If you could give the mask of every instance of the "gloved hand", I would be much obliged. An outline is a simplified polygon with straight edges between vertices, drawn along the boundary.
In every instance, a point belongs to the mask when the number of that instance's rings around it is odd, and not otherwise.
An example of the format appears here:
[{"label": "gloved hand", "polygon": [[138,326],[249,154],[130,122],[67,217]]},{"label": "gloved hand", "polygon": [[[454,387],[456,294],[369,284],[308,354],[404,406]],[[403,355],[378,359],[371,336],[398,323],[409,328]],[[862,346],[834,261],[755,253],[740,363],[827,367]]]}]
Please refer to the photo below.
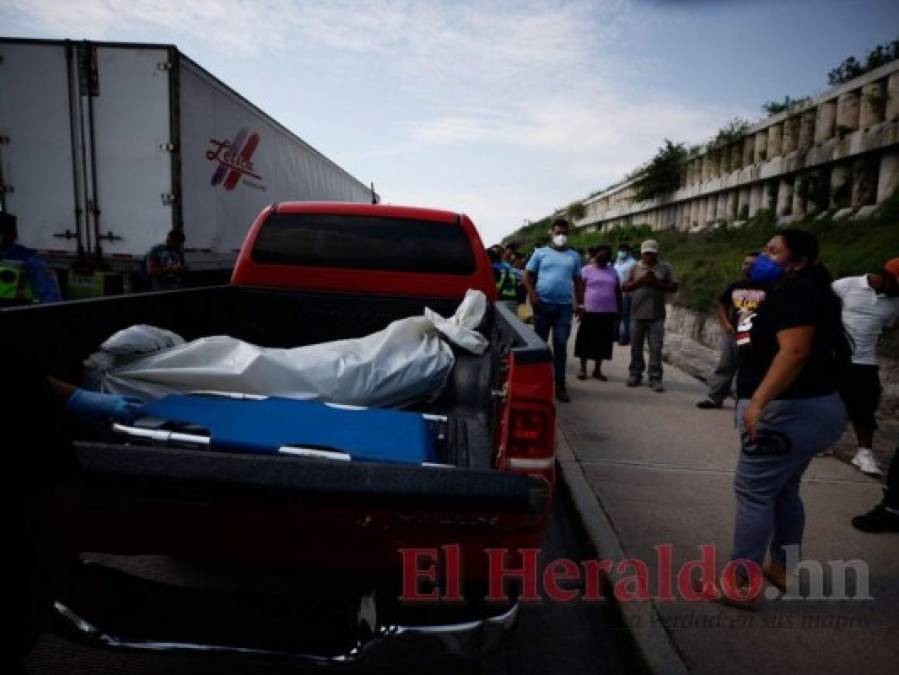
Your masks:
[{"label": "gloved hand", "polygon": [[143,404],[138,398],[89,391],[78,388],[69,398],[66,405],[66,410],[77,417],[90,420],[101,421],[112,419],[120,422],[129,423],[137,417]]}]

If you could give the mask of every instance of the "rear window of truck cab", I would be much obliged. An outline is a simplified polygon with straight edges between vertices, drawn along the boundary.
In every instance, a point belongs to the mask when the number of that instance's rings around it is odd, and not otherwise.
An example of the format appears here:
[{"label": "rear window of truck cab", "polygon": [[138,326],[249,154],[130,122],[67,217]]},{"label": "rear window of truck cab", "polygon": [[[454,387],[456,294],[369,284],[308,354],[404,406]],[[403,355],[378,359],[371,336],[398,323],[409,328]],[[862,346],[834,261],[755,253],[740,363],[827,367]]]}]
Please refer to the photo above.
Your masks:
[{"label": "rear window of truck cab", "polygon": [[475,272],[476,264],[469,239],[461,224],[377,216],[293,213],[274,213],[262,224],[252,251],[252,261],[261,264],[288,265],[438,274],[469,275]]}]

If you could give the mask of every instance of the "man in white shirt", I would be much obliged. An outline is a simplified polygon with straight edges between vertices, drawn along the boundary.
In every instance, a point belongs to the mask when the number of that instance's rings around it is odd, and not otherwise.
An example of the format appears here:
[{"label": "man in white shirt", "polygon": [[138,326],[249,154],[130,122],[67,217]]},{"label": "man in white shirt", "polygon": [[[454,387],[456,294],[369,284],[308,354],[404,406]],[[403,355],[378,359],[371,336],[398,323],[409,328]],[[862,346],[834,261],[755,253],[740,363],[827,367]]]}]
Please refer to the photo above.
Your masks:
[{"label": "man in white shirt", "polygon": [[852,463],[866,474],[882,475],[882,471],[872,451],[874,432],[876,428],[875,414],[880,400],[881,389],[876,354],[877,343],[883,330],[893,325],[899,315],[899,258],[894,258],[885,263],[882,273],[843,278],[833,282],[832,288],[842,301],[842,321],[852,343],[852,366],[841,389],[848,413],[855,430],[859,446]]},{"label": "man in white shirt", "polygon": [[[623,242],[619,244],[617,256],[613,266],[619,278],[619,284],[623,286],[629,279],[631,270],[637,263],[636,259],[631,255],[631,247],[629,243]],[[622,308],[619,315],[618,336],[619,345],[627,347],[630,343],[630,318],[632,306],[632,298],[630,293],[622,293]]]}]

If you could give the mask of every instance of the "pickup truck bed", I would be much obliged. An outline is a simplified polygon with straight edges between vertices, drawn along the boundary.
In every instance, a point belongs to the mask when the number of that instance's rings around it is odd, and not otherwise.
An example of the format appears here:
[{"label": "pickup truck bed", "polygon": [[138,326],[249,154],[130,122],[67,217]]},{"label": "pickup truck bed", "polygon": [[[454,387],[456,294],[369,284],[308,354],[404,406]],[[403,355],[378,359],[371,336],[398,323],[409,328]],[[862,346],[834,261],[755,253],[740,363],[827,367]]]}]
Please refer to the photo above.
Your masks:
[{"label": "pickup truck bed", "polygon": [[[500,304],[491,303],[480,329],[491,346],[481,357],[460,351],[444,392],[437,398],[409,409],[447,417],[447,435],[438,459],[451,467],[341,462],[303,457],[268,456],[161,447],[82,434],[74,442],[75,472],[46,496],[47,523],[71,557],[163,556],[209,567],[236,565],[243,570],[280,570],[306,578],[335,577],[341,586],[364,587],[370,580],[378,600],[377,639],[416,636],[467,655],[476,655],[514,621],[514,610],[483,607],[483,584],[489,571],[485,549],[505,547],[513,551],[506,560],[511,568],[520,562],[514,550],[541,545],[554,478],[551,358],[547,345]],[[82,381],[82,361],[115,331],[141,323],[169,329],[189,340],[212,335],[228,335],[266,347],[292,347],[367,335],[400,318],[421,315],[426,306],[448,317],[469,287],[495,296],[489,262],[471,221],[458,214],[400,207],[321,204],[277,204],[261,214],[249,233],[231,285],[0,310],[0,321],[19,344],[33,352],[45,373],[76,384]],[[403,548],[441,550],[459,544],[463,591],[473,605],[398,603]],[[117,630],[89,624],[91,616],[102,623],[116,614],[91,615],[78,605],[86,599],[71,583],[56,608],[72,627],[106,645],[153,648],[192,648],[189,638],[171,633],[163,622],[134,639],[134,622]],[[383,237],[370,246],[381,259],[346,244],[348,235],[367,237],[374,231]],[[168,596],[144,585],[134,595],[156,601]],[[424,593],[446,581],[442,569],[432,585],[423,581],[418,590]],[[114,597],[124,580],[119,576],[105,585]],[[358,268],[374,261],[397,270]],[[317,257],[326,248],[337,256],[322,263]],[[369,607],[364,592],[349,605]],[[90,567],[85,573],[97,585],[97,570]],[[310,584],[338,594],[342,588]],[[265,234],[268,221],[275,223],[272,236]]]},{"label": "pickup truck bed", "polygon": [[[444,299],[355,296],[223,286],[138,295],[22,309],[10,313],[12,329],[40,354],[46,371],[66,381],[81,382],[81,362],[114,332],[140,322],[172,330],[188,340],[222,333],[265,347],[293,347],[361,336],[380,330],[393,320],[422,313],[425,306],[450,316],[458,303]],[[437,401],[412,407],[416,411],[449,416],[450,441],[442,446],[441,462],[467,467],[486,469],[491,466],[492,441],[490,437],[495,421],[483,401],[490,399],[491,388],[497,385],[500,352],[496,347],[479,356],[456,349],[456,362],[445,392]],[[489,312],[481,329],[507,347],[516,343],[528,350],[528,333],[515,334],[509,324],[499,324]],[[59,349],[60,336],[65,336],[65,349]],[[538,343],[529,347],[539,352],[545,349]]]},{"label": "pickup truck bed", "polygon": [[[137,445],[82,438],[76,443],[76,457],[92,511],[91,515],[68,509],[64,528],[83,550],[125,553],[159,553],[276,562],[309,562],[315,559],[304,543],[294,549],[269,531],[296,517],[296,509],[338,508],[343,511],[371,507],[395,527],[417,528],[437,518],[449,526],[490,531],[504,516],[540,520],[549,491],[548,485],[528,477],[494,470],[495,408],[482,404],[501,383],[500,357],[514,349],[523,360],[548,358],[544,344],[492,306],[480,330],[491,337],[491,348],[481,356],[460,352],[444,393],[435,401],[415,407],[418,411],[448,416],[447,436],[438,461],[459,467],[454,470],[424,467],[318,461],[284,457],[264,457]],[[396,319],[421,313],[426,305],[447,316],[455,310],[457,302],[444,299],[360,296],[224,286],[83,301],[9,311],[7,325],[39,354],[46,372],[75,383],[81,380],[81,361],[113,332],[139,322],[174,330],[188,340],[215,334],[228,334],[260,345],[289,347],[365,335]],[[357,561],[335,554],[335,549],[356,548],[360,539],[343,531],[334,536],[321,562],[330,566],[342,560],[356,566]],[[266,502],[275,512],[267,525],[248,524],[243,501]],[[397,567],[396,540],[389,539],[394,548],[371,556],[372,564]],[[227,537],[201,513],[209,503],[217,503],[216,518],[233,533]],[[240,523],[247,524],[247,532],[233,536]],[[292,505],[279,511],[272,505],[288,502]],[[66,349],[58,349],[60,336],[65,336]],[[186,511],[195,511],[195,520],[184,518]]]}]

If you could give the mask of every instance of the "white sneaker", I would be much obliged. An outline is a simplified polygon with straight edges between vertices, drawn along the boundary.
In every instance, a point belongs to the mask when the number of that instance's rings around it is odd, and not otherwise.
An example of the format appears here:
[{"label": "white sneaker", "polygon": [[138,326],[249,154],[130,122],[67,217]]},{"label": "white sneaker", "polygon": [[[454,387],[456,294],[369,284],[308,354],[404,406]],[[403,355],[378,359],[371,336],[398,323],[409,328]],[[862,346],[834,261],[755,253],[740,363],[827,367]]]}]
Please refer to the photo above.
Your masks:
[{"label": "white sneaker", "polygon": [[852,460],[852,464],[861,470],[864,474],[881,476],[883,473],[872,451],[866,448],[859,448]]}]

